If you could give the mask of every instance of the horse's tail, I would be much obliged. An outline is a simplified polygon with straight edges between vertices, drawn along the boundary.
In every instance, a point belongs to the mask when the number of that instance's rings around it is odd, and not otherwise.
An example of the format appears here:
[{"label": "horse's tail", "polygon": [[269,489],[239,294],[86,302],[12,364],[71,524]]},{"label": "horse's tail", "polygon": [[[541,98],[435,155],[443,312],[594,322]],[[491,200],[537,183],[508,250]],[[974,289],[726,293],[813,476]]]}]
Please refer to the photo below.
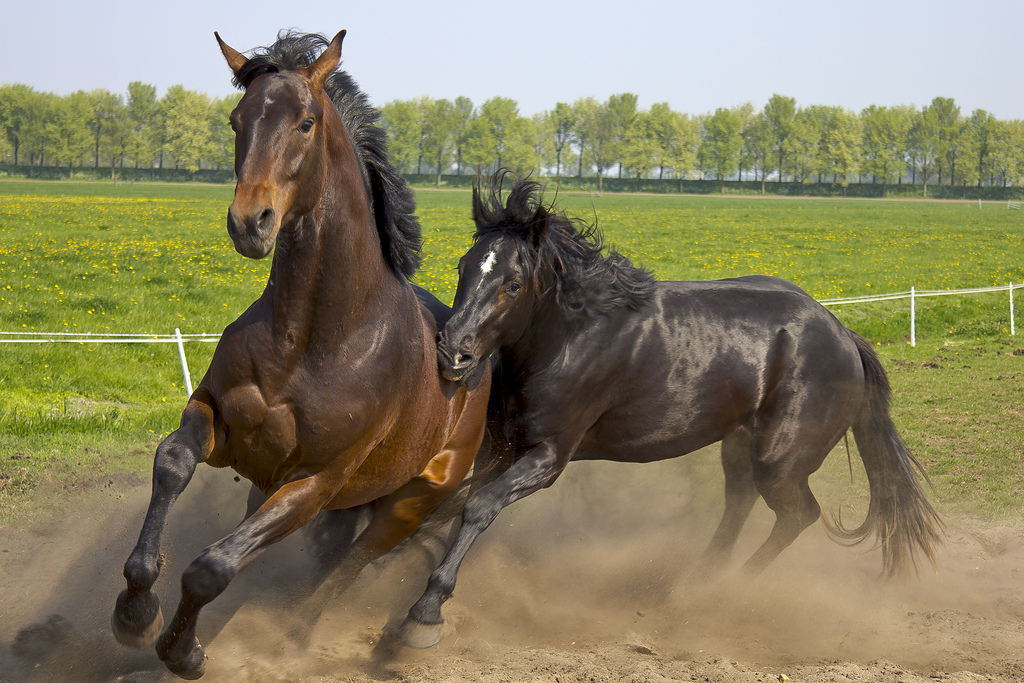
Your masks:
[{"label": "horse's tail", "polygon": [[917,473],[927,482],[925,470],[903,443],[889,415],[891,388],[882,365],[868,342],[852,332],[865,372],[866,400],[853,426],[853,434],[864,464],[869,484],[870,500],[866,519],[858,528],[846,529],[837,514],[833,519],[822,518],[825,529],[835,540],[850,545],[861,542],[873,533],[882,549],[884,569],[889,576],[903,572],[909,566],[917,570],[917,553],[923,554],[935,567],[935,550],[942,541],[943,523],[926,498]]}]

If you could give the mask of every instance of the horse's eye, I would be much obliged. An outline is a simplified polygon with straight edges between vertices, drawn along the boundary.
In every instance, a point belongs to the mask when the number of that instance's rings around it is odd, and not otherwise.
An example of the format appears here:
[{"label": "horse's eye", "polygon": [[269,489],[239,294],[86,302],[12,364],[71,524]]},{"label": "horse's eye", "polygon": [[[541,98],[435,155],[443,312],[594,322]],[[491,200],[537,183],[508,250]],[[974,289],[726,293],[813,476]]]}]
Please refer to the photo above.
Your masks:
[{"label": "horse's eye", "polygon": [[507,291],[512,294],[515,294],[519,292],[521,288],[521,283],[513,281],[507,287]]},{"label": "horse's eye", "polygon": [[310,132],[314,125],[314,120],[311,118],[307,119],[301,124],[300,129],[304,134]]}]

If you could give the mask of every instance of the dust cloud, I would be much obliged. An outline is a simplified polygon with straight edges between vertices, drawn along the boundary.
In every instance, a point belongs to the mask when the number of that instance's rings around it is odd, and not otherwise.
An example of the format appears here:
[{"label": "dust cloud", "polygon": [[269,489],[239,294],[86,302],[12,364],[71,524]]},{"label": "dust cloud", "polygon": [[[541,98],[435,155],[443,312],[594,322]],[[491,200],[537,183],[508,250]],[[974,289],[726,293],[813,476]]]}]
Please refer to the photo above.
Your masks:
[{"label": "dust cloud", "polygon": [[[690,573],[717,523],[722,506],[717,453],[711,449],[676,461],[646,465],[575,463],[555,485],[505,510],[469,553],[454,596],[444,607],[446,622],[441,644],[426,651],[409,650],[380,635],[399,622],[425,585],[433,545],[413,541],[364,572],[356,586],[314,628],[309,643],[295,643],[287,635],[296,618],[294,606],[310,588],[313,569],[309,539],[300,533],[265,552],[202,615],[198,633],[209,657],[206,680],[219,681],[754,681],[948,681],[1024,680],[1024,528],[947,518],[947,542],[940,554],[938,572],[924,567],[918,580],[882,581],[880,552],[869,547],[845,548],[828,540],[819,524],[810,528],[761,576],[752,579],[735,570],[767,536],[775,517],[760,503],[748,522],[728,572],[698,583]],[[68,499],[61,519],[31,530],[0,530],[0,681],[173,681],[151,648],[137,651],[118,646],[109,632],[109,616],[122,585],[121,568],[136,539],[148,498],[148,484],[111,482],[86,499]],[[169,560],[156,587],[166,617],[175,609],[183,569],[207,545],[228,533],[243,516],[247,487],[228,472],[202,468],[171,513],[163,544]],[[825,510],[838,503],[819,495]]]}]

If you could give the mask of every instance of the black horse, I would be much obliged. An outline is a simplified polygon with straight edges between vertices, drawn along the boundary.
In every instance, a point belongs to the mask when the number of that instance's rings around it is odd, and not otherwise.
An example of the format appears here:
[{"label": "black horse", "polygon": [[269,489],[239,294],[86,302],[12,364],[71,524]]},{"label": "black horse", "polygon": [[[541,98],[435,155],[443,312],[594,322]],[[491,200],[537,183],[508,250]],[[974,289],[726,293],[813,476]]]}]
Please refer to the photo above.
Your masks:
[{"label": "black horse", "polygon": [[441,604],[453,594],[458,567],[475,539],[507,505],[553,483],[572,459],[647,462],[675,458],[721,440],[726,496],[725,512],[702,561],[708,571],[726,561],[758,495],[778,517],[769,537],[745,564],[747,571],[759,572],[821,515],[807,480],[851,426],[870,483],[871,501],[865,522],[855,529],[822,519],[831,537],[852,544],[874,534],[882,548],[885,570],[891,575],[916,564],[917,551],[934,563],[934,549],[941,539],[941,522],[924,494],[914,470],[924,471],[902,442],[888,414],[890,386],[871,345],[847,328],[799,287],[774,277],[752,276],[717,281],[661,282],[614,251],[604,256],[601,236],[593,229],[542,206],[537,182],[518,181],[502,206],[499,180],[487,199],[474,190],[475,244],[461,260],[454,312],[439,339],[438,354],[442,374],[455,381],[471,377],[476,367],[497,350],[489,429],[497,462],[505,455],[505,469],[469,497],[456,540],[402,627],[408,644],[425,648],[440,638]]}]

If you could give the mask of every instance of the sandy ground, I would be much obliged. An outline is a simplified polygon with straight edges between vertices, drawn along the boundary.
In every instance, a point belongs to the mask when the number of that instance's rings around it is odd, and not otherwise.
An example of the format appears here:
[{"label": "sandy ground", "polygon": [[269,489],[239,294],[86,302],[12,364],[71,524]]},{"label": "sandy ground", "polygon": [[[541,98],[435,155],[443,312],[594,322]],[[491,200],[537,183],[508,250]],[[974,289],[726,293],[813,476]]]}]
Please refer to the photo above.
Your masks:
[{"label": "sandy ground", "polygon": [[[712,456],[695,455],[705,463],[696,467],[685,460],[646,466],[576,464],[556,486],[506,510],[469,553],[454,598],[445,605],[446,623],[442,643],[426,651],[408,650],[381,636],[389,622],[402,617],[425,583],[425,547],[416,543],[366,571],[352,591],[316,625],[310,642],[300,646],[285,635],[311,568],[306,538],[299,534],[272,548],[249,567],[203,615],[198,632],[209,657],[205,681],[481,681],[485,682],[684,681],[1024,681],[1024,528],[950,518],[938,571],[924,570],[919,580],[880,581],[881,556],[869,548],[845,548],[830,542],[816,524],[762,576],[752,580],[731,572],[703,586],[688,580],[687,571],[712,533],[720,510]],[[109,632],[109,615],[122,584],[121,568],[137,536],[148,497],[148,483],[107,480],[97,484],[91,497],[67,496],[61,522],[29,530],[0,529],[0,681],[173,681],[151,649],[136,651],[119,647]],[[174,610],[181,571],[201,549],[229,531],[242,518],[246,489],[227,472],[202,468],[171,514],[164,546],[170,559],[158,585],[166,616]],[[735,559],[737,565],[767,534],[774,517],[762,505],[749,522]]]}]

